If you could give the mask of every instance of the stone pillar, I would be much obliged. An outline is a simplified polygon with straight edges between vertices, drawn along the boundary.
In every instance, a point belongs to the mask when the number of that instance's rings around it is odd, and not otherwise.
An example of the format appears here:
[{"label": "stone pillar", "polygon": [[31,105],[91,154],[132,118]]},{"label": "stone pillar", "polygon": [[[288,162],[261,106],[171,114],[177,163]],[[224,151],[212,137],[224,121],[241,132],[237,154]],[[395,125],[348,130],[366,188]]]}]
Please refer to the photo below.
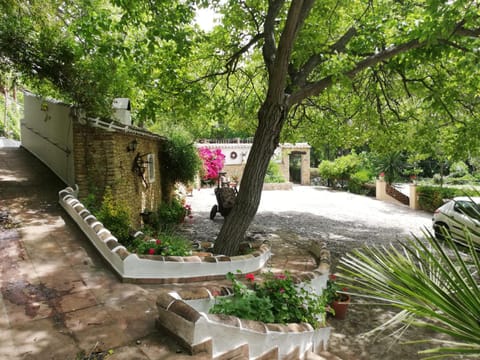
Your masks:
[{"label": "stone pillar", "polygon": [[310,185],[310,152],[308,148],[303,155],[302,153],[301,160],[301,185]]},{"label": "stone pillar", "polygon": [[410,198],[409,196],[410,202],[410,208],[415,209],[419,209],[417,187],[417,185],[413,183],[414,184],[410,184]]},{"label": "stone pillar", "polygon": [[382,179],[377,179],[376,182],[376,199],[381,200],[387,200],[386,186],[386,182]]}]

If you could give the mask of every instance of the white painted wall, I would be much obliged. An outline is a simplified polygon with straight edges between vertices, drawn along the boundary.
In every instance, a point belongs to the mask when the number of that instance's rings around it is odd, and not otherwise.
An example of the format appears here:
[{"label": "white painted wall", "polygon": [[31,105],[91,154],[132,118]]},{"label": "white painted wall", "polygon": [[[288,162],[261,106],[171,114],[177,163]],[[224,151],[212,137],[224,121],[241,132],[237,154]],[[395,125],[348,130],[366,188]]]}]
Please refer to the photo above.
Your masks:
[{"label": "white painted wall", "polygon": [[195,147],[200,148],[206,147],[211,150],[220,149],[225,156],[225,165],[238,165],[245,164],[248,158],[252,144],[250,143],[197,143]]},{"label": "white painted wall", "polygon": [[70,115],[71,107],[63,103],[48,101],[29,93],[24,93],[24,118],[21,123],[21,140],[22,146],[32,153],[43,162],[60,178],[68,185],[73,186],[74,182],[73,132],[73,122]]}]

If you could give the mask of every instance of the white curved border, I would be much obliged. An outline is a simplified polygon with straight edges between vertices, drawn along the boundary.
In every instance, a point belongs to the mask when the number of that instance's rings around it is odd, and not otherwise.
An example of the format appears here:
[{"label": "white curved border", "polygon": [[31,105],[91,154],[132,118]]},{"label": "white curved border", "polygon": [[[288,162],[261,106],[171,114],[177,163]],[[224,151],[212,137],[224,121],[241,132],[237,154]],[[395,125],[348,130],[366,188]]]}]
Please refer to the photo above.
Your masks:
[{"label": "white curved border", "polygon": [[255,272],[261,269],[271,256],[270,248],[263,244],[259,250],[252,254],[240,256],[227,257],[223,256],[211,256],[207,261],[203,258],[197,256],[165,258],[161,257],[140,257],[127,251],[109,231],[85,207],[77,198],[78,191],[68,187],[59,192],[59,203],[77,224],[104,258],[123,280],[142,280],[169,279],[176,280],[201,279],[205,280],[214,277],[223,276],[230,272],[235,272],[239,270],[243,273]]},{"label": "white curved border", "polygon": [[[157,325],[173,334],[194,353],[196,347],[202,348],[202,344],[208,343],[212,358],[218,357],[242,346],[248,346],[249,359],[262,358],[268,354],[268,359],[307,359],[310,352],[317,353],[326,350],[331,332],[331,327],[327,326],[314,330],[310,324],[268,324],[260,322],[240,319],[229,315],[224,319],[220,316],[208,314],[210,308],[215,302],[215,298],[207,288],[202,293],[209,295],[191,299],[192,293],[187,290],[188,300],[182,298],[182,292],[165,290],[157,299],[157,305],[159,316]],[[309,284],[317,294],[321,294],[326,285],[328,277],[328,272],[324,272],[317,268],[308,278]],[[297,285],[301,286],[303,281]]]}]

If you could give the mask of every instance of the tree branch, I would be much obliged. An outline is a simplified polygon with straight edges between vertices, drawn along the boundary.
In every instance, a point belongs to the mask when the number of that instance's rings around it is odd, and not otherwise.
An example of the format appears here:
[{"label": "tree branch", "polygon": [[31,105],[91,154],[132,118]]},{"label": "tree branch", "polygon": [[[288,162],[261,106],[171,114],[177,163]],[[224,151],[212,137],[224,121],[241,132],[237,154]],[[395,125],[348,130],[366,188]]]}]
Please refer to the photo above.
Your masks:
[{"label": "tree branch", "polygon": [[[419,41],[414,39],[409,42],[388,48],[385,50],[368,57],[358,62],[353,69],[346,71],[343,75],[351,79],[355,77],[360,72],[367,68],[375,65],[383,61],[388,60],[401,53],[402,53],[425,46],[428,43]],[[332,84],[332,76],[328,76],[318,81],[307,84],[289,97],[287,106],[290,106],[303,100],[308,97],[317,95]],[[459,22],[451,36],[480,37],[480,28],[476,29],[466,29],[463,22]],[[445,39],[439,39],[440,43]]]},{"label": "tree branch", "polygon": [[[313,54],[305,63],[303,67],[297,72],[291,72],[292,83],[296,88],[301,87],[305,85],[308,77],[312,72],[322,61],[322,57],[318,54]],[[330,47],[332,52],[344,52],[347,44],[357,33],[356,27],[350,27],[340,39],[334,44]]]},{"label": "tree branch", "polygon": [[454,35],[457,35],[469,37],[479,37],[480,35],[480,28],[474,29],[468,29],[461,25],[462,26],[457,26],[457,27],[454,32]]},{"label": "tree branch", "polygon": [[288,68],[294,44],[299,31],[308,15],[314,3],[314,0],[293,0],[288,11],[287,18],[284,28],[281,34],[277,51],[274,63],[270,73],[269,86],[269,96],[273,96],[273,98],[279,99],[283,97],[288,73]]},{"label": "tree branch", "polygon": [[[360,72],[383,61],[388,60],[401,53],[424,46],[424,41],[422,43],[415,39],[408,42],[407,43],[392,47],[368,57],[358,62],[353,69],[346,71],[343,75],[351,79],[355,77]],[[333,76],[328,76],[316,82],[310,83],[291,95],[288,100],[288,106],[292,105],[301,101],[308,97],[317,95],[322,91],[329,87],[332,83]]]},{"label": "tree branch", "polygon": [[270,3],[268,9],[267,14],[264,25],[264,36],[263,57],[268,71],[270,75],[273,71],[273,66],[275,59],[276,52],[275,31],[275,27],[276,19],[284,3],[284,0],[275,0],[268,2]]},{"label": "tree branch", "polygon": [[240,57],[249,50],[252,46],[260,41],[260,40],[264,38],[264,33],[259,33],[254,36],[247,44],[243,46],[237,51],[228,58],[226,64],[227,72],[231,72],[235,70],[235,67]]}]

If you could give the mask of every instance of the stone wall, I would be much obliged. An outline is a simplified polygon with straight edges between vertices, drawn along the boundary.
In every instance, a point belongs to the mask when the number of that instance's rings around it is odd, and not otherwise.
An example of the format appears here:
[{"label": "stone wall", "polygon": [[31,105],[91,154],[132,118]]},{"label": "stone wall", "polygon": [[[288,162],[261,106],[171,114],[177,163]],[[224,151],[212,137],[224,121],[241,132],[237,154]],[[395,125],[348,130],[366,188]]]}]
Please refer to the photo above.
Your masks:
[{"label": "stone wall", "polygon": [[[74,123],[74,150],[75,182],[79,188],[79,196],[84,199],[90,192],[101,198],[107,186],[111,188],[115,199],[125,202],[129,206],[132,225],[136,226],[140,225],[140,213],[145,210],[155,210],[161,202],[161,187],[158,155],[162,144],[161,140],[136,134],[113,132],[100,128]],[[143,155],[153,154],[154,181],[149,181],[148,170],[144,173],[145,181],[136,173],[132,169],[137,154]],[[134,140],[138,143],[135,151],[127,151],[127,146]],[[142,157],[142,161],[146,161],[146,157]]]}]

